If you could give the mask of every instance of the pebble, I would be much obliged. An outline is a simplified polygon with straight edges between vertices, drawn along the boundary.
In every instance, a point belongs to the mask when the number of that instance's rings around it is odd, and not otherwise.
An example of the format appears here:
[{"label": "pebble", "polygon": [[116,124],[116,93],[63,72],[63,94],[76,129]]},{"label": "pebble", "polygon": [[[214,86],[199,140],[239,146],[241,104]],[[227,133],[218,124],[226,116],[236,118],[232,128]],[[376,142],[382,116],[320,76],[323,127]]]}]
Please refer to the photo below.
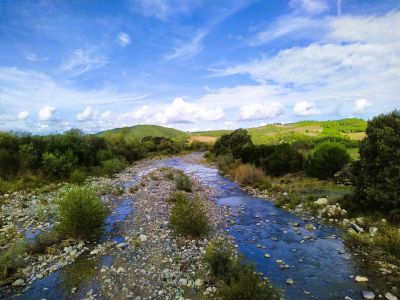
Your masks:
[{"label": "pebble", "polygon": [[375,298],[375,294],[371,291],[362,291],[362,295],[364,299],[371,299],[371,300]]},{"label": "pebble", "polygon": [[148,238],[146,235],[142,234],[139,235],[139,239],[141,242],[145,242],[149,239]]},{"label": "pebble", "polygon": [[288,278],[286,281],[286,283],[290,285],[294,284],[294,280],[292,278]]},{"label": "pebble", "polygon": [[264,255],[265,258],[270,258],[272,256],[270,254],[266,253]]},{"label": "pebble", "polygon": [[388,300],[398,300],[398,297],[394,295],[389,292],[385,293],[385,298]]},{"label": "pebble", "polygon": [[368,282],[368,278],[366,277],[357,275],[355,278],[355,281],[360,283],[361,282]]},{"label": "pebble", "polygon": [[16,286],[20,286],[24,285],[25,281],[22,279],[18,279],[11,285]]}]

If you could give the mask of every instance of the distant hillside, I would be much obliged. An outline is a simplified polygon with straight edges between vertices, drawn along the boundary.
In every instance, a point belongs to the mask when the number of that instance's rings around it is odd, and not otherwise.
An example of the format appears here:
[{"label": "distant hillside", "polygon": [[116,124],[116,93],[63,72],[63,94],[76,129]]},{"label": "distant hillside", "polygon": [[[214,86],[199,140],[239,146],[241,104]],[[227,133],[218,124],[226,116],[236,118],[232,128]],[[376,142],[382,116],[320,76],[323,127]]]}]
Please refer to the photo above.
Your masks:
[{"label": "distant hillside", "polygon": [[140,140],[144,137],[148,136],[157,137],[164,137],[169,138],[173,140],[184,140],[189,139],[190,135],[182,131],[176,129],[159,126],[153,125],[134,125],[136,126],[129,127],[117,128],[105,131],[98,133],[98,135],[105,138],[118,139],[122,137],[127,140],[132,139],[136,139]]},{"label": "distant hillside", "polygon": [[[302,121],[294,123],[282,124],[274,124],[252,128],[247,128],[248,132],[252,136],[253,142],[257,144],[272,143],[284,137],[295,135],[302,135],[316,137],[324,135],[337,135],[346,136],[354,140],[360,140],[364,137],[367,124],[365,120],[354,118],[347,118],[347,119],[328,121]],[[217,130],[211,131],[196,132],[192,133],[191,140],[202,140],[212,142],[222,135],[232,131],[226,130]]]}]

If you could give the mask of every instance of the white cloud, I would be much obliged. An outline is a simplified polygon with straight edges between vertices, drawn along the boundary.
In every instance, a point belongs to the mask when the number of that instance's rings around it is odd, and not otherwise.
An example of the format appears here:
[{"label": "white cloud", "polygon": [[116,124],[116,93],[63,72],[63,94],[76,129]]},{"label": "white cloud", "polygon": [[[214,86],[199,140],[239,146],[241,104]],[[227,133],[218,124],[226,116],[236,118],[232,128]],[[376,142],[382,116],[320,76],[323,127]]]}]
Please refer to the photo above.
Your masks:
[{"label": "white cloud", "polygon": [[51,106],[45,106],[40,109],[38,114],[40,122],[41,121],[49,121],[53,118],[53,114],[56,110],[56,108]]},{"label": "white cloud", "polygon": [[207,35],[207,31],[202,30],[197,33],[193,39],[186,43],[181,43],[178,47],[174,49],[174,52],[165,56],[165,59],[169,60],[178,59],[189,58],[194,56],[200,53],[203,49],[203,47],[202,42],[206,35]]},{"label": "white cloud", "polygon": [[318,109],[316,108],[314,103],[307,101],[302,101],[296,103],[293,109],[294,113],[298,116],[303,116],[301,117],[308,116],[318,114],[320,113]]},{"label": "white cloud", "polygon": [[355,105],[354,112],[359,113],[364,113],[366,109],[367,108],[372,105],[371,104],[367,99],[362,98],[355,101]]},{"label": "white cloud", "polygon": [[76,119],[79,121],[86,121],[92,118],[93,116],[94,111],[92,107],[89,106],[85,108],[84,111],[81,112],[76,115]]},{"label": "white cloud", "polygon": [[19,120],[26,120],[29,116],[30,115],[29,111],[22,111],[20,112],[19,112],[17,117],[18,117]]},{"label": "white cloud", "polygon": [[94,50],[89,50],[77,49],[70,58],[63,62],[61,66],[61,71],[67,71],[72,72],[74,76],[77,76],[92,70],[97,69],[103,67],[107,63],[108,59],[104,56],[95,52]]},{"label": "white cloud", "polygon": [[277,117],[283,114],[284,112],[284,108],[282,104],[278,102],[270,102],[272,103],[258,104],[252,104],[244,105],[240,107],[240,119],[243,120],[255,120],[272,119]]},{"label": "white cloud", "polygon": [[46,57],[39,57],[36,53],[30,52],[26,52],[24,56],[25,56],[25,59],[33,62],[47,61],[49,59]]},{"label": "white cloud", "polygon": [[123,47],[128,45],[129,43],[130,45],[130,38],[128,34],[123,32],[119,32],[117,38],[119,45]]},{"label": "white cloud", "polygon": [[294,9],[298,11],[304,12],[310,14],[319,14],[328,10],[330,8],[324,0],[292,0],[289,2],[289,6]]},{"label": "white cloud", "polygon": [[184,15],[190,14],[193,10],[202,4],[201,0],[182,1],[180,0],[132,0],[135,9],[140,11],[143,15],[156,18],[164,21],[169,19],[175,16]]}]

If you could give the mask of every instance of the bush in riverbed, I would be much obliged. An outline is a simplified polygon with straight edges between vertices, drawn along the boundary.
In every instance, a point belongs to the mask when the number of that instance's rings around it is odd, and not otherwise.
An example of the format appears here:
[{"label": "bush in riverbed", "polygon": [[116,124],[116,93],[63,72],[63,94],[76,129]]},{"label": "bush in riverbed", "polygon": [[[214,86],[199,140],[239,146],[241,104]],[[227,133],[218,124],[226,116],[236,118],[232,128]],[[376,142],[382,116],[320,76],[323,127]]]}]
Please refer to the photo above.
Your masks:
[{"label": "bush in riverbed", "polygon": [[173,203],[183,202],[187,200],[187,194],[185,192],[179,191],[175,191],[177,192],[172,193],[168,199],[168,202]]},{"label": "bush in riverbed", "polygon": [[57,201],[58,208],[57,221],[59,222],[57,229],[62,236],[76,238],[81,238],[85,239],[95,237],[100,233],[104,225],[105,219],[108,213],[108,210],[103,202],[97,197],[95,192],[88,188],[84,187],[73,187],[62,195]]},{"label": "bush in riverbed", "polygon": [[101,173],[106,176],[111,176],[121,171],[124,167],[124,163],[120,160],[116,158],[112,159],[111,159],[101,162]]},{"label": "bush in riverbed", "polygon": [[235,168],[234,171],[234,177],[235,181],[242,185],[256,186],[262,183],[264,179],[264,175],[262,170],[250,164],[241,164]]},{"label": "bush in riverbed", "polygon": [[180,196],[180,199],[175,204],[171,210],[169,221],[170,227],[179,235],[196,237],[200,237],[206,235],[211,229],[210,222],[205,208],[200,199],[196,196],[195,198],[191,199],[187,196],[186,197]]},{"label": "bush in riverbed", "polygon": [[38,254],[43,253],[45,252],[47,248],[59,242],[60,241],[60,237],[59,233],[55,230],[49,230],[51,231],[43,232],[41,233],[36,236],[33,242],[29,246],[29,251],[34,254]]},{"label": "bush in riverbed", "polygon": [[86,178],[86,175],[83,171],[79,170],[74,170],[70,175],[69,182],[73,184],[81,185],[85,182]]},{"label": "bush in riverbed", "polygon": [[260,278],[260,276],[255,272],[255,268],[251,265],[243,263],[241,259],[236,256],[231,245],[221,240],[212,242],[208,246],[204,257],[205,261],[209,264],[212,274],[216,279],[221,280],[222,284],[218,294],[221,299],[232,300],[253,299],[257,300],[274,299],[280,299],[280,292],[276,289]]},{"label": "bush in riverbed", "polygon": [[384,229],[382,233],[378,234],[375,239],[375,244],[387,252],[398,258],[400,258],[400,229],[398,228],[393,227],[389,227],[385,229]]},{"label": "bush in riverbed", "polygon": [[216,160],[218,169],[222,175],[228,174],[231,170],[231,169],[238,164],[230,153],[226,154],[217,156]]},{"label": "bush in riverbed", "polygon": [[17,270],[20,267],[24,266],[24,257],[26,253],[27,248],[27,244],[25,240],[19,240],[13,244],[6,250],[0,254],[0,280],[4,280]]},{"label": "bush in riverbed", "polygon": [[186,175],[182,173],[178,175],[175,180],[176,188],[183,191],[190,192],[192,191],[192,184],[189,177]]}]

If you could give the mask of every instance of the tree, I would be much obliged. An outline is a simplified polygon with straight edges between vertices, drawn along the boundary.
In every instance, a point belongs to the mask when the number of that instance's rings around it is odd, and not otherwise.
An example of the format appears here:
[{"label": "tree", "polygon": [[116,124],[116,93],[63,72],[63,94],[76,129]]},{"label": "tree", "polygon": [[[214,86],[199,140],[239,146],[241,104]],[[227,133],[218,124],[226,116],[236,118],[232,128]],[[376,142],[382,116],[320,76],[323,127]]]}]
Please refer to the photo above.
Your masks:
[{"label": "tree", "polygon": [[353,170],[355,181],[355,196],[363,207],[368,210],[376,210],[387,213],[393,219],[400,221],[400,111],[396,110],[388,114],[383,114],[376,117],[369,121],[366,131],[366,136],[360,145],[360,160],[353,166]]},{"label": "tree", "polygon": [[242,149],[247,145],[253,145],[251,137],[245,129],[237,129],[230,133],[222,135],[216,142],[213,149],[217,156],[230,153],[232,154],[234,158],[240,158]]},{"label": "tree", "polygon": [[312,176],[318,178],[322,179],[326,179],[331,177],[337,172],[341,170],[344,165],[350,161],[350,157],[346,150],[344,146],[340,144],[332,142],[325,142],[318,145],[310,156],[308,160],[307,173]]}]

